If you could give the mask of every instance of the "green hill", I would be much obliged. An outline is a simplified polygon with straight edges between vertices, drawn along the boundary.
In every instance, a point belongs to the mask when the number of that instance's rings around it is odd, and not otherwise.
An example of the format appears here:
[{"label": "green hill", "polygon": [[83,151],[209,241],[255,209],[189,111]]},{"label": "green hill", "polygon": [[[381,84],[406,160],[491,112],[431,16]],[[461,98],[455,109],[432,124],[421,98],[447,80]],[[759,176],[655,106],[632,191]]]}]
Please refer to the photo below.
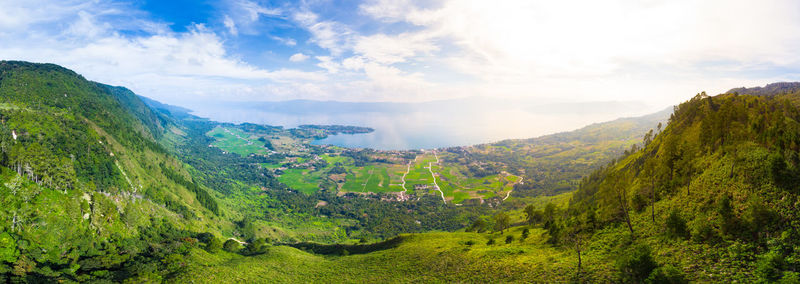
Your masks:
[{"label": "green hill", "polygon": [[160,260],[165,256],[180,252],[184,242],[180,239],[198,232],[220,232],[220,227],[233,226],[217,217],[224,212],[208,189],[192,181],[182,162],[166,151],[157,141],[172,124],[169,118],[152,111],[127,89],[90,82],[71,71],[55,65],[2,61],[0,65],[0,183],[0,197],[3,205],[0,209],[0,274],[15,279],[42,279],[74,281],[97,279],[121,280],[140,273],[155,273],[164,268]]}]

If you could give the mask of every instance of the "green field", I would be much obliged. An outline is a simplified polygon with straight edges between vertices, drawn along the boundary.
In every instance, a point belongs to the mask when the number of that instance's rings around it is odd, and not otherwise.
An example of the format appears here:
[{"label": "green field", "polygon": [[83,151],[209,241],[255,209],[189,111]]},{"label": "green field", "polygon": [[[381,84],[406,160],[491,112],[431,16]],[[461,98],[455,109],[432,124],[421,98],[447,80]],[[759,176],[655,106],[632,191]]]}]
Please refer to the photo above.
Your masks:
[{"label": "green field", "polygon": [[504,197],[508,191],[512,190],[514,184],[520,181],[520,177],[512,175],[492,175],[480,178],[471,177],[467,168],[463,165],[445,162],[443,162],[438,165],[434,164],[433,169],[437,174],[437,181],[446,198],[454,203],[460,203],[467,199],[480,198],[486,199],[497,196]]},{"label": "green field", "polygon": [[286,169],[283,175],[279,176],[278,180],[293,189],[295,189],[307,194],[313,193],[319,189],[319,184],[324,177],[322,171],[312,171],[305,169]]},{"label": "green field", "polygon": [[389,172],[390,172],[389,167],[379,165],[377,166],[352,167],[346,177],[346,181],[342,188],[343,191],[350,192],[373,192],[377,193],[384,192],[398,192],[403,190],[401,186],[394,184]]},{"label": "green field", "polygon": [[[433,152],[427,152],[417,156],[405,178],[406,184],[405,188],[413,194],[415,185],[427,185],[428,189],[421,193],[433,192],[434,179],[428,167],[431,166],[437,177],[437,182],[446,199],[454,203],[460,203],[468,199],[482,198],[484,199],[496,196],[504,197],[507,192],[511,190],[513,185],[519,181],[519,177],[511,175],[495,175],[479,178],[471,177],[465,165],[446,163],[440,158],[440,163],[436,163],[437,159]],[[279,180],[290,187],[305,193],[311,193],[317,190],[321,182],[327,178],[326,172],[337,164],[343,165],[347,171],[344,184],[341,185],[341,192],[371,192],[375,193],[398,192],[403,191],[402,178],[407,169],[407,165],[399,163],[395,164],[375,163],[359,167],[354,166],[352,158],[341,156],[333,156],[325,154],[319,157],[323,159],[329,164],[325,168],[312,171],[296,169],[286,170]],[[205,134],[216,139],[213,145],[229,152],[247,155],[252,153],[265,154],[269,152],[258,140],[258,136],[249,134],[235,128],[224,128],[219,126]],[[303,163],[309,160],[309,157],[302,156],[295,159],[294,163]],[[262,167],[273,169],[279,168],[281,164],[262,164]],[[438,155],[448,156],[447,152]]]},{"label": "green field", "polygon": [[[532,229],[529,238],[521,240],[521,228],[513,228],[504,234],[452,233],[434,233],[401,235],[402,241],[397,247],[368,253],[345,256],[328,256],[315,254],[290,247],[278,246],[271,247],[266,254],[248,257],[222,252],[213,255],[196,248],[190,255],[192,261],[173,281],[180,283],[218,283],[222,282],[259,283],[352,283],[483,282],[528,282],[532,280],[547,282],[565,282],[572,279],[577,262],[572,251],[552,247],[544,243],[547,235],[540,229]],[[607,261],[598,261],[596,256],[585,256],[586,268],[592,271],[606,271]],[[504,244],[505,236],[515,236],[513,244]],[[488,239],[495,239],[497,244],[487,245]]]},{"label": "green field", "polygon": [[212,145],[228,152],[235,153],[244,156],[254,153],[259,154],[266,154],[270,151],[264,147],[264,143],[257,140],[259,137],[254,137],[236,128],[217,126],[206,134],[207,136],[215,138],[216,140]]}]

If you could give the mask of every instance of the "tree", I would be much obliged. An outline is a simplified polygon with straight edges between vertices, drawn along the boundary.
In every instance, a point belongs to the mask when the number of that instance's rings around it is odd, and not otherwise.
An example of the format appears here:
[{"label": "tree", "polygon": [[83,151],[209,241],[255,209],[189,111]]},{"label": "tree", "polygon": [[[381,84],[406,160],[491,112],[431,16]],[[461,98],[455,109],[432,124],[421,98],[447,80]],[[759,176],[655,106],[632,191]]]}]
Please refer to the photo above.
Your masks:
[{"label": "tree", "polygon": [[496,214],[494,218],[495,220],[494,230],[497,231],[501,231],[501,233],[503,233],[505,229],[509,228],[510,222],[510,218],[506,213],[502,212]]},{"label": "tree", "polygon": [[524,212],[526,215],[526,220],[528,224],[532,226],[533,225],[539,222],[543,219],[543,212],[540,210],[536,210],[535,206],[533,204],[529,204],[524,208]]},{"label": "tree", "polygon": [[568,219],[565,227],[566,231],[563,235],[564,240],[563,241],[568,244],[572,245],[576,253],[578,262],[577,265],[577,270],[579,276],[582,270],[582,253],[584,249],[585,243],[588,238],[588,234],[586,228],[586,224],[580,219],[576,217]]},{"label": "tree", "polygon": [[651,216],[654,226],[656,222],[655,215],[655,196],[656,188],[655,184],[656,178],[656,164],[657,160],[653,158],[649,158],[645,163],[643,172],[645,176],[645,178],[649,181],[650,185],[649,187],[651,208]]},{"label": "tree", "polygon": [[479,233],[483,233],[486,229],[488,225],[486,221],[482,218],[478,218],[472,223],[470,227],[468,227],[466,231],[473,231]]},{"label": "tree", "polygon": [[612,177],[613,183],[611,190],[615,193],[615,198],[618,203],[624,219],[631,234],[631,237],[634,237],[634,229],[633,229],[629,211],[630,210],[629,205],[627,183],[628,185],[628,178],[626,174],[622,174],[622,176]]}]

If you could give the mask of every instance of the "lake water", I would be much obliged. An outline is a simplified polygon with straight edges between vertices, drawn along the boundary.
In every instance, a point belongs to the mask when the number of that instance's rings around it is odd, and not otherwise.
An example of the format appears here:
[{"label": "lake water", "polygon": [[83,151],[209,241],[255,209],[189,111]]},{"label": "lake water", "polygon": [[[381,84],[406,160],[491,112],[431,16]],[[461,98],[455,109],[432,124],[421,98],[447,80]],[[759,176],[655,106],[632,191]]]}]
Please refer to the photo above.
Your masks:
[{"label": "lake water", "polygon": [[327,144],[339,146],[388,150],[424,149],[480,144],[514,138],[527,138],[576,129],[592,123],[607,121],[622,117],[647,114],[651,112],[640,104],[609,102],[597,103],[536,105],[517,103],[490,103],[477,101],[438,102],[414,104],[319,102],[298,101],[267,103],[190,106],[196,115],[218,121],[239,123],[246,122],[283,126],[289,128],[304,124],[332,124],[374,127],[374,132],[366,134],[336,135],[314,142],[314,144]]}]

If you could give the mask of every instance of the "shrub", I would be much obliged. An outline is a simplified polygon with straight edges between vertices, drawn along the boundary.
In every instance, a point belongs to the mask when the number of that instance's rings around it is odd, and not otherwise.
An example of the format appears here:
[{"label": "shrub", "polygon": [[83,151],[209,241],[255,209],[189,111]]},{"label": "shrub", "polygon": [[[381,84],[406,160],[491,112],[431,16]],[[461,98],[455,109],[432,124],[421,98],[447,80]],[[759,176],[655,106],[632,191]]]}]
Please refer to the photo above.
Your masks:
[{"label": "shrub", "polygon": [[495,244],[495,240],[492,238],[493,239],[489,239],[486,244],[487,245],[493,245]]},{"label": "shrub", "polygon": [[215,253],[219,251],[222,247],[223,246],[221,241],[217,238],[212,236],[206,243],[205,250],[211,253]]},{"label": "shrub", "polygon": [[776,221],[778,219],[776,214],[762,203],[753,200],[745,213],[745,218],[750,226],[751,232],[756,233],[768,231],[769,229]]},{"label": "shrub", "polygon": [[717,238],[717,235],[715,230],[710,223],[705,220],[704,221],[704,217],[698,217],[691,225],[691,236],[692,240],[699,243],[706,242],[710,242]]},{"label": "shrub", "polygon": [[618,258],[615,265],[618,270],[620,278],[622,282],[631,283],[640,283],[646,279],[657,266],[651,255],[651,249],[646,244],[640,244],[628,248],[621,257]]},{"label": "shrub", "polygon": [[529,230],[530,229],[526,228],[522,230],[521,238],[522,240],[527,239],[529,236]]},{"label": "shrub", "polygon": [[782,270],[784,262],[783,256],[779,252],[771,251],[766,253],[761,256],[756,264],[756,269],[755,274],[760,278],[771,282],[777,280],[781,278],[783,273]]},{"label": "shrub", "polygon": [[731,199],[728,195],[724,195],[717,203],[717,212],[721,218],[721,222],[720,226],[721,232],[725,235],[732,235],[730,234],[740,233],[740,223],[736,215],[735,217]]},{"label": "shrub", "polygon": [[470,240],[469,240],[465,242],[465,245],[470,246],[474,245],[475,243],[474,241]]},{"label": "shrub", "polygon": [[677,210],[672,210],[668,217],[666,221],[667,235],[673,238],[688,238],[689,234],[687,226],[686,221],[682,218]]},{"label": "shrub", "polygon": [[779,283],[784,283],[788,284],[790,283],[794,284],[796,283],[800,283],[800,273],[797,272],[787,271],[783,273],[783,277],[780,279]]},{"label": "shrub", "polygon": [[514,241],[514,237],[510,235],[508,236],[506,236],[505,241],[506,244],[509,244],[513,242]]},{"label": "shrub", "polygon": [[488,225],[486,221],[481,218],[477,218],[471,225],[471,226],[466,229],[467,232],[472,232],[483,233],[486,229]]},{"label": "shrub", "polygon": [[228,252],[238,252],[239,248],[240,250],[240,245],[238,242],[231,239],[228,239],[228,240],[224,242],[223,247],[224,250]]},{"label": "shrub", "polygon": [[263,238],[259,238],[252,241],[248,244],[246,246],[242,253],[246,255],[252,255],[265,253],[267,249],[268,245],[268,244],[267,240]]},{"label": "shrub", "polygon": [[652,284],[678,284],[689,283],[684,277],[682,272],[678,269],[671,265],[665,265],[665,266],[654,269],[650,274],[646,280],[645,278],[645,283]]}]

